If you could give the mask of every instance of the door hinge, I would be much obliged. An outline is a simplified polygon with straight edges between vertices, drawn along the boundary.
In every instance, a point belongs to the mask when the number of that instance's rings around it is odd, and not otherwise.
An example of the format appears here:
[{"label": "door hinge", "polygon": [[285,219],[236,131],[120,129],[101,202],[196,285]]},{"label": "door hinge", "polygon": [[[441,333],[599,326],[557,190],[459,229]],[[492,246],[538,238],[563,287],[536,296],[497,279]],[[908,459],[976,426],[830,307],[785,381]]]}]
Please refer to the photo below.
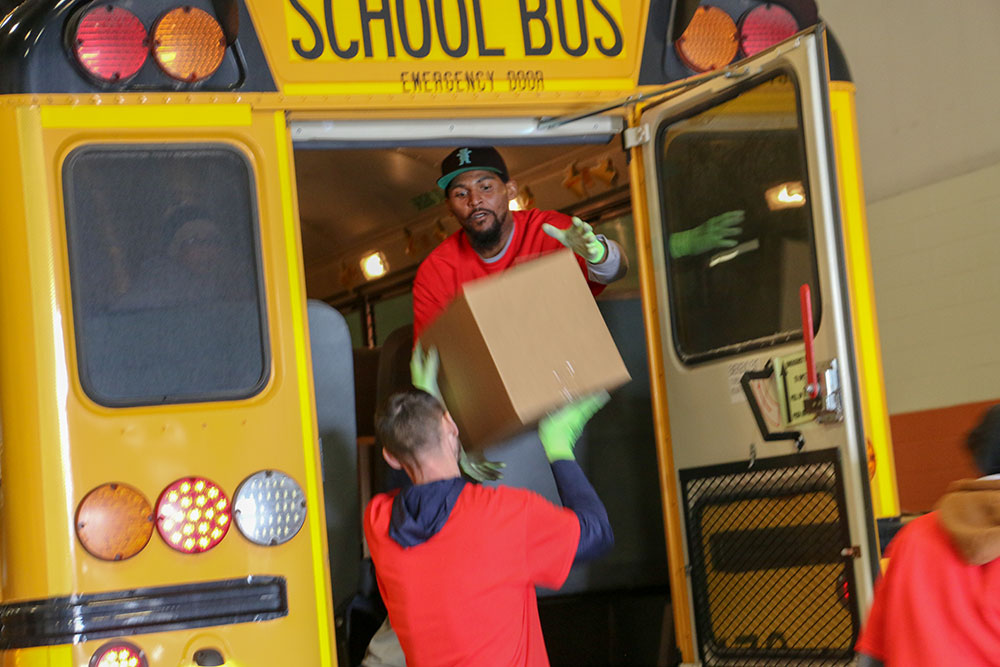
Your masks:
[{"label": "door hinge", "polygon": [[645,144],[650,140],[650,132],[648,124],[642,124],[636,127],[626,128],[624,132],[624,148],[628,149]]}]

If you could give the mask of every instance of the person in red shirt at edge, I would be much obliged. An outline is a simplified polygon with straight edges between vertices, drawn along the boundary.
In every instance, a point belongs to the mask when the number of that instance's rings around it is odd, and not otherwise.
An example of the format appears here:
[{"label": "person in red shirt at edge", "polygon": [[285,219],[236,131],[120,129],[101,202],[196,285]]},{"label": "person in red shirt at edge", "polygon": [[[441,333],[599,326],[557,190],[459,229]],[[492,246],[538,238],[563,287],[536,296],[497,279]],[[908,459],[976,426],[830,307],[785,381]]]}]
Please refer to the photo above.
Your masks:
[{"label": "person in red shirt at edge", "polygon": [[983,479],[955,481],[933,511],[908,523],[891,541],[886,554],[889,560],[885,573],[876,584],[874,599],[868,619],[856,647],[859,667],[910,667],[950,665],[968,667],[1000,666],[1000,404],[992,407],[966,441]]},{"label": "person in red shirt at edge", "polygon": [[628,268],[627,258],[618,244],[594,233],[589,223],[557,212],[536,210],[511,211],[508,204],[518,193],[517,182],[510,177],[504,160],[493,147],[471,147],[456,148],[442,162],[442,177],[436,182],[445,191],[448,208],[462,227],[433,250],[419,267],[413,284],[414,340],[438,316],[458,293],[464,283],[505,270],[518,263],[567,247],[573,250],[594,296],[598,295],[606,285],[624,276]]},{"label": "person in red shirt at edge", "polygon": [[606,510],[575,459],[573,448],[588,419],[608,400],[607,392],[579,400],[543,419],[538,430],[563,506],[558,507],[534,492],[513,487],[489,487],[465,481],[458,468],[460,445],[457,427],[441,402],[432,393],[414,389],[391,396],[376,418],[376,432],[386,461],[394,468],[405,470],[414,485],[373,497],[365,512],[365,534],[377,575],[378,586],[409,667],[474,665],[505,666],[542,666],[549,665],[538,613],[535,585],[556,589],[563,584],[574,561],[598,557],[613,547],[614,539]]}]

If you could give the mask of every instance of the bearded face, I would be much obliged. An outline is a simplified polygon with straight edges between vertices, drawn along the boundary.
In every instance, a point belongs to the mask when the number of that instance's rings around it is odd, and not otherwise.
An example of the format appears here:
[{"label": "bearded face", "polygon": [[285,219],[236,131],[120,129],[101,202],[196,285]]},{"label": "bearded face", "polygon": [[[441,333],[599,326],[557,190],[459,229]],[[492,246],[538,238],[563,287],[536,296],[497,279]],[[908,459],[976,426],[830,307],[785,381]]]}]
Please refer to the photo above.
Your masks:
[{"label": "bearded face", "polygon": [[504,183],[495,172],[484,170],[475,170],[458,175],[448,188],[447,199],[449,208],[464,230],[470,243],[476,251],[485,256],[489,256],[491,252],[499,250],[506,238],[505,232],[509,233],[512,220],[509,210],[509,201],[512,189],[516,196],[516,185],[511,181]]}]

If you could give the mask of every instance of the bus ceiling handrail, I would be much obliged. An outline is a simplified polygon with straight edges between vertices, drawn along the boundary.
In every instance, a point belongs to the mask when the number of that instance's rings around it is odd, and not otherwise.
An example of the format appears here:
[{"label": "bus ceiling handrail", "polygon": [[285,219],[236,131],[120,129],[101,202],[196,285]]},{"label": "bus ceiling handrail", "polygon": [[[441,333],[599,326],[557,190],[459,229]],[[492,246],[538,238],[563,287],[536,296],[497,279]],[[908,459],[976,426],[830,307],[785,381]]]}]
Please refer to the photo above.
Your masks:
[{"label": "bus ceiling handrail", "polygon": [[606,142],[623,130],[624,119],[614,116],[600,116],[561,124],[550,128],[541,128],[538,119],[529,117],[461,118],[347,120],[291,120],[292,141],[300,147],[334,147],[341,144],[352,147],[378,147],[384,144],[433,146],[482,141],[493,144],[545,142],[556,143],[572,142],[577,143]]}]

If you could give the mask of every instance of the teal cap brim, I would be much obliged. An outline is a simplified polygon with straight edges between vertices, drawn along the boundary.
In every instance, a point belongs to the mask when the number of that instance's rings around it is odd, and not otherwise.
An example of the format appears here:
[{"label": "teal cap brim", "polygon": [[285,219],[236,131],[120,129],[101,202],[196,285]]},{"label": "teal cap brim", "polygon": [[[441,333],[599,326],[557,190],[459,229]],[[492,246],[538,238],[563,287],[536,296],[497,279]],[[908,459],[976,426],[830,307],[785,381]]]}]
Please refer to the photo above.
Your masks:
[{"label": "teal cap brim", "polygon": [[502,173],[499,169],[487,166],[470,166],[457,169],[443,176],[437,180],[437,184],[441,189],[446,190],[448,186],[454,178],[461,174],[469,171],[480,170],[491,171],[498,174]]}]

